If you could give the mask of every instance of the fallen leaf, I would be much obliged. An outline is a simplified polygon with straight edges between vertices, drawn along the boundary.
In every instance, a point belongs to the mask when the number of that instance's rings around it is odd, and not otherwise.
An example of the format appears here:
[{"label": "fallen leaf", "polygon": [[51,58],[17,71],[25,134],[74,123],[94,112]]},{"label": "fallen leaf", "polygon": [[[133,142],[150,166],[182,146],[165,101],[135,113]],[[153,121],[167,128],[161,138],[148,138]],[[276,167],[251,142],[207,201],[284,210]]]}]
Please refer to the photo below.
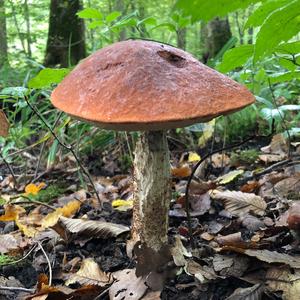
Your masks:
[{"label": "fallen leaf", "polygon": [[245,288],[239,288],[234,291],[230,296],[225,299],[227,300],[256,300],[261,299],[265,289],[264,285],[260,284],[256,284],[251,287]]},{"label": "fallen leaf", "polygon": [[37,185],[33,183],[31,183],[27,185],[26,184],[25,190],[25,194],[26,196],[33,195],[37,195],[41,189],[42,189],[47,185],[43,182],[42,182]]},{"label": "fallen leaf", "polygon": [[191,163],[200,161],[201,159],[201,157],[195,152],[189,152],[188,161],[189,162]]},{"label": "fallen leaf", "polygon": [[205,283],[209,282],[209,281],[217,279],[218,277],[212,268],[208,267],[209,266],[203,265],[203,266],[193,260],[189,260],[184,268],[185,272],[190,275],[195,276],[202,284]]},{"label": "fallen leaf", "polygon": [[20,206],[16,205],[9,204],[5,206],[5,214],[1,216],[0,217],[0,221],[15,221],[18,216],[25,213],[26,212],[24,208]]},{"label": "fallen leaf", "polygon": [[1,234],[0,237],[0,253],[3,254],[8,253],[12,250],[15,250],[19,248],[20,241],[18,241],[18,239],[11,234]]},{"label": "fallen leaf", "polygon": [[276,154],[284,156],[286,156],[286,155],[288,151],[288,143],[283,134],[277,134],[273,136],[273,137],[270,144],[268,146],[264,147],[261,148],[261,152],[262,151],[265,153]]},{"label": "fallen leaf", "polygon": [[216,181],[220,184],[226,184],[232,181],[238,177],[240,175],[244,173],[244,171],[242,170],[235,170],[233,171],[232,171],[228,173],[217,178]]},{"label": "fallen leaf", "polygon": [[117,210],[121,211],[125,211],[131,209],[133,206],[133,200],[127,200],[117,199],[112,201],[112,207],[116,209]]},{"label": "fallen leaf", "polygon": [[77,200],[73,200],[75,201],[71,201],[61,208],[58,208],[54,211],[50,213],[42,220],[41,225],[43,229],[48,228],[54,226],[57,222],[61,216],[68,217],[73,216],[79,209],[81,205],[81,202]]},{"label": "fallen leaf", "polygon": [[119,300],[127,299],[136,300],[142,299],[143,295],[144,295],[148,288],[144,281],[146,281],[144,277],[136,277],[134,269],[127,269],[113,273],[113,276],[116,280],[112,285],[109,290],[109,295],[110,299]]},{"label": "fallen leaf", "polygon": [[64,233],[67,232],[67,235],[74,234],[77,236],[89,238],[106,238],[115,237],[130,230],[129,227],[120,224],[116,224],[102,221],[98,221],[78,219],[71,219],[63,217],[60,217],[57,223],[53,228],[56,231],[64,238],[66,237]]},{"label": "fallen leaf", "polygon": [[237,191],[224,191],[212,190],[211,196],[213,199],[222,200],[225,206],[225,209],[235,216],[241,216],[251,212],[260,216],[264,216],[267,205],[263,198],[252,193],[245,193]]},{"label": "fallen leaf", "polygon": [[9,123],[3,111],[1,109],[0,111],[0,136],[5,137],[7,137],[9,129]]},{"label": "fallen leaf", "polygon": [[83,260],[80,269],[75,274],[71,274],[70,277],[65,283],[67,286],[76,283],[78,283],[82,285],[95,285],[103,287],[112,282],[112,278],[100,269],[99,265],[91,258],[88,258]]},{"label": "fallen leaf", "polygon": [[300,270],[292,268],[292,270],[287,267],[282,268],[274,267],[268,270],[266,276],[267,279],[266,284],[267,289],[273,291],[271,292],[278,291],[283,291],[282,300],[299,300],[300,288]]},{"label": "fallen leaf", "polygon": [[184,247],[180,238],[181,237],[177,235],[176,237],[175,235],[175,243],[171,249],[170,250],[171,254],[173,257],[174,262],[176,266],[183,266],[186,264],[186,260],[185,257],[190,257],[193,255],[189,252],[188,252],[186,248]]},{"label": "fallen leaf", "polygon": [[171,168],[171,175],[175,177],[182,178],[189,177],[191,174],[191,168],[186,164],[182,166],[177,168],[175,167],[176,168]]},{"label": "fallen leaf", "polygon": [[228,155],[220,153],[216,153],[212,155],[210,159],[211,159],[212,164],[214,168],[221,168],[226,166],[230,164],[230,159]]}]

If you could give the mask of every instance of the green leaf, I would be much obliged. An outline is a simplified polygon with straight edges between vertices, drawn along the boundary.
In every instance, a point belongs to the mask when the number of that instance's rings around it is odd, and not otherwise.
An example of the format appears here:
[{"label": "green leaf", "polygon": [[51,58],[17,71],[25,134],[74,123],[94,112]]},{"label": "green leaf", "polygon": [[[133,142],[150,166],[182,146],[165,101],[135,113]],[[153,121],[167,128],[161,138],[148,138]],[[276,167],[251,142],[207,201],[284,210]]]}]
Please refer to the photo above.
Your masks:
[{"label": "green leaf", "polygon": [[272,102],[262,97],[256,96],[255,97],[257,101],[258,102],[262,103],[268,107],[266,108],[268,108],[272,109],[274,106]]},{"label": "green leaf", "polygon": [[220,16],[218,17],[226,16],[230,12],[234,11],[238,9],[244,9],[250,5],[262,1],[260,0],[209,0],[211,1],[205,0],[189,0],[191,1],[183,0],[177,0],[175,7],[176,8],[183,11],[183,13],[192,17],[192,21],[194,22],[199,20],[203,20],[208,21],[215,17]]},{"label": "green leaf", "polygon": [[85,19],[91,19],[95,18],[98,19],[102,19],[103,17],[102,13],[97,10],[98,9],[92,8],[86,8],[77,13],[78,17]]},{"label": "green leaf", "polygon": [[288,4],[274,11],[265,21],[261,27],[258,33],[255,47],[254,58],[254,62],[256,62],[264,56],[272,53],[279,44],[284,41],[287,41],[297,34],[299,32],[300,24],[300,0],[294,0]]},{"label": "green leaf", "polygon": [[300,105],[283,105],[278,108],[282,111],[289,111],[300,110]]},{"label": "green leaf", "polygon": [[278,52],[286,54],[296,54],[300,53],[300,41],[295,41],[297,42],[285,43],[278,45],[275,51]]},{"label": "green leaf", "polygon": [[109,23],[115,20],[120,16],[122,15],[121,12],[117,11],[115,11],[106,16],[106,18],[105,18],[108,23]]},{"label": "green leaf", "polygon": [[237,67],[243,66],[253,54],[254,50],[254,46],[252,45],[241,45],[241,46],[228,50],[224,55],[221,63],[217,65],[217,69],[221,72],[225,73],[236,68]]},{"label": "green leaf", "polygon": [[151,31],[159,28],[164,28],[164,27],[168,29],[168,30],[172,32],[176,32],[176,28],[174,24],[167,22],[163,22],[165,23],[162,23],[152,28],[151,27]]},{"label": "green leaf", "polygon": [[30,90],[28,88],[22,87],[9,87],[2,89],[0,92],[1,95],[5,95],[12,96],[18,98],[18,97],[22,98],[27,95],[29,94]]},{"label": "green leaf", "polygon": [[52,84],[56,84],[60,83],[65,76],[70,72],[70,69],[64,68],[60,69],[56,69],[46,68],[42,70],[41,70],[36,77],[32,78],[28,83],[29,88],[34,88],[38,89],[47,88],[51,87]]},{"label": "green leaf", "polygon": [[249,28],[250,27],[256,27],[262,25],[266,18],[275,10],[287,4],[291,0],[274,0],[272,1],[268,1],[260,5],[250,16],[247,21],[245,25],[245,29]]},{"label": "green leaf", "polygon": [[143,24],[155,26],[157,25],[157,19],[153,17],[150,17],[146,18],[142,20],[137,23],[139,25]]},{"label": "green leaf", "polygon": [[88,24],[88,27],[89,29],[93,29],[103,25],[105,23],[101,20],[95,20]]},{"label": "green leaf", "polygon": [[272,83],[276,83],[288,81],[295,79],[300,79],[300,71],[295,71],[293,72],[277,73],[273,75],[269,76],[270,82]]}]

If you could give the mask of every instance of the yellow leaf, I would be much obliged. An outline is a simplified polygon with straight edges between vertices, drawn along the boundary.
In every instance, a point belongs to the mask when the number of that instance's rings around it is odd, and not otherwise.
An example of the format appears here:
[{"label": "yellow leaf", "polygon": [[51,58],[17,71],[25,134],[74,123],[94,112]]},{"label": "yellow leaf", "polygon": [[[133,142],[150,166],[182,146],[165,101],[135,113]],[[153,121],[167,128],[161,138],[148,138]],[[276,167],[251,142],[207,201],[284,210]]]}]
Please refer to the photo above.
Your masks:
[{"label": "yellow leaf", "polygon": [[75,201],[71,201],[63,207],[61,208],[57,208],[54,212],[50,213],[42,220],[41,225],[42,223],[42,228],[46,228],[54,226],[57,222],[58,220],[61,216],[68,217],[69,217],[75,214],[79,209],[81,205],[81,202],[77,200],[73,200]]},{"label": "yellow leaf", "polygon": [[201,147],[205,147],[207,143],[207,142],[213,135],[215,124],[215,119],[212,119],[212,120],[204,125],[204,129],[202,134],[198,141],[198,145]]},{"label": "yellow leaf", "polygon": [[133,200],[127,200],[117,199],[113,201],[112,202],[112,206],[115,208],[121,206],[132,206],[133,204]]},{"label": "yellow leaf", "polygon": [[187,177],[191,175],[191,168],[186,164],[184,164],[184,165],[178,168],[171,168],[171,172],[172,176],[182,178]]},{"label": "yellow leaf", "polygon": [[235,178],[244,173],[244,171],[242,170],[235,170],[233,171],[232,171],[224,175],[219,177],[217,180],[218,183],[221,184],[226,184],[234,180]]},{"label": "yellow leaf", "polygon": [[195,152],[191,152],[189,153],[188,162],[196,162],[200,161],[201,157]]},{"label": "yellow leaf", "polygon": [[17,226],[22,232],[25,236],[30,237],[34,237],[38,231],[38,230],[31,226],[27,226],[26,224],[21,223],[21,222],[18,217],[17,217],[15,221],[15,222]]},{"label": "yellow leaf", "polygon": [[132,208],[133,206],[133,200],[127,200],[117,199],[112,202],[112,205],[116,210],[121,211],[126,211]]},{"label": "yellow leaf", "polygon": [[5,206],[5,214],[1,216],[0,217],[0,221],[15,221],[18,217],[21,214],[26,212],[25,209],[20,206],[16,205],[8,204],[10,205]]},{"label": "yellow leaf", "polygon": [[61,207],[62,213],[62,215],[65,217],[69,217],[75,214],[79,209],[81,205],[81,202],[77,200],[73,200],[75,201],[71,201],[66,205],[62,208]]},{"label": "yellow leaf", "polygon": [[32,195],[37,195],[41,189],[42,189],[47,185],[43,182],[37,185],[32,183],[28,184],[25,188],[25,195],[27,196],[31,194]]}]

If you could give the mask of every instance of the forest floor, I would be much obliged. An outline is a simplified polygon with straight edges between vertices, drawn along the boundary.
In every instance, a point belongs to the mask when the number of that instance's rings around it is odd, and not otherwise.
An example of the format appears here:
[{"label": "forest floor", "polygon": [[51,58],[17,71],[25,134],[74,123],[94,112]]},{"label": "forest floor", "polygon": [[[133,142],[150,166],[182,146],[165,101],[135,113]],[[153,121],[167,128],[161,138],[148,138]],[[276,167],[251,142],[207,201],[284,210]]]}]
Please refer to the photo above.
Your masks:
[{"label": "forest floor", "polygon": [[[5,163],[0,166],[0,248],[0,299],[30,299],[34,300],[51,299],[153,299],[219,299],[280,299],[299,300],[300,286],[300,198],[300,145],[296,143],[289,147],[281,135],[275,135],[269,145],[259,149],[237,150],[221,154],[215,153],[200,165],[190,185],[189,198],[191,217],[189,226],[187,220],[185,206],[185,188],[192,169],[200,158],[196,153],[172,154],[172,198],[169,216],[169,235],[173,259],[168,276],[136,278],[134,270],[136,265],[130,244],[130,232],[133,192],[131,174],[121,174],[116,157],[109,157],[95,173],[97,161],[87,158],[85,164],[90,171],[99,199],[90,185],[85,188],[74,158],[70,156],[65,157],[52,168],[41,174],[34,183],[28,184],[28,176],[23,176],[17,166],[12,166],[17,178],[17,184]],[[34,173],[37,158],[29,154],[21,153],[27,161],[27,174]],[[192,245],[188,230],[192,230]]]}]

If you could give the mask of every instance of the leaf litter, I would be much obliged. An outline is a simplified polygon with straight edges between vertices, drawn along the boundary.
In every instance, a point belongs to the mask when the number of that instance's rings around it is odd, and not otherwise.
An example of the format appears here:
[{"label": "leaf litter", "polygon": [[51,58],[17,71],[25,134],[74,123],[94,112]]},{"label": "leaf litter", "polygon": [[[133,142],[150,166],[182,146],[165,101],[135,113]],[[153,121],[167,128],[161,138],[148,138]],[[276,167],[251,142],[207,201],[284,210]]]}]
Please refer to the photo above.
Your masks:
[{"label": "leaf litter", "polygon": [[[134,259],[127,255],[126,245],[130,236],[130,224],[132,209],[133,189],[129,175],[93,178],[102,203],[101,208],[88,188],[82,189],[78,180],[73,174],[77,169],[72,159],[59,166],[53,174],[49,173],[39,182],[21,185],[17,194],[9,173],[0,184],[0,195],[3,202],[0,218],[0,254],[21,259],[23,266],[18,263],[0,267],[4,276],[1,285],[20,286],[32,292],[22,292],[10,291],[11,296],[37,300],[46,299],[93,299],[100,295],[110,299],[208,299],[212,298],[233,300],[240,299],[298,299],[300,276],[300,259],[299,252],[300,238],[299,179],[297,168],[283,166],[257,176],[266,165],[286,159],[287,147],[281,136],[275,136],[269,146],[263,148],[258,160],[250,164],[236,163],[238,154],[235,155],[235,163],[231,165],[230,153],[214,155],[210,160],[205,161],[192,182],[190,192],[191,225],[195,246],[192,250],[188,241],[189,231],[185,210],[185,186],[192,169],[201,157],[197,152],[189,152],[177,163],[173,159],[172,178],[173,197],[170,212],[170,238],[173,242],[170,250],[172,261],[163,266],[169,270],[163,274],[148,274],[137,277]],[[57,184],[57,174],[64,174],[67,183],[59,196],[47,198],[47,188]],[[53,279],[51,286],[47,277],[51,275]],[[37,200],[43,192],[43,202]],[[36,243],[41,243],[44,252],[38,247]],[[15,278],[16,284],[11,284],[11,278]]]}]

